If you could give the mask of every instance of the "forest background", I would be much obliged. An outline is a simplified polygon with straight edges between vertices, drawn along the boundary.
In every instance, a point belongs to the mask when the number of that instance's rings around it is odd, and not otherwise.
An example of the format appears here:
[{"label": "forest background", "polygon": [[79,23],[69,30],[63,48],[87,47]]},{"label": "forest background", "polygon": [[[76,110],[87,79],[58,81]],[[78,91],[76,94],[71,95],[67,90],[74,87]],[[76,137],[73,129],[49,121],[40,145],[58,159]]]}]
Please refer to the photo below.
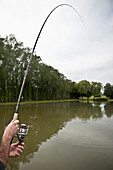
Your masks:
[{"label": "forest background", "polygon": [[[79,82],[74,81],[74,82],[70,80],[56,69],[42,62],[42,61],[41,57],[36,55],[36,53],[34,53],[29,70],[26,81],[22,96],[22,100],[25,101],[51,100],[56,100],[61,99],[59,100],[68,99],[77,99],[84,96],[88,98],[92,96],[97,97],[101,97],[99,96],[105,95],[110,98],[113,98],[113,86],[109,82],[104,85],[100,82],[90,82],[86,80],[82,80]],[[14,35],[10,34],[12,35],[7,36],[4,38],[0,36],[0,102],[13,102],[17,101],[18,96],[21,86],[21,85],[27,65],[31,54],[31,49],[27,47],[24,47],[23,43],[22,42],[18,42]]]}]

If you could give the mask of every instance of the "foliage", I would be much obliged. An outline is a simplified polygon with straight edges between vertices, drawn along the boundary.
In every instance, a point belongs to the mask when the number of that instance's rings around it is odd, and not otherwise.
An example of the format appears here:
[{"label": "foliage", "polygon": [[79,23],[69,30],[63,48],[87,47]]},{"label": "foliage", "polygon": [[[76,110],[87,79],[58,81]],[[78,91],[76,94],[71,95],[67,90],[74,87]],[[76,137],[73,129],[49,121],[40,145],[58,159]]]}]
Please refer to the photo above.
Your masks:
[{"label": "foliage", "polygon": [[88,97],[88,95],[90,87],[90,83],[86,80],[83,80],[79,82],[77,86],[79,88],[77,88],[80,95],[80,96],[84,96]]},{"label": "foliage", "polygon": [[102,83],[98,82],[91,82],[91,92],[94,96],[95,97],[100,97],[101,95]]},{"label": "foliage", "polygon": [[113,85],[112,85],[109,83],[107,83],[104,87],[104,94],[108,97],[113,99]]},{"label": "foliage", "polygon": [[[34,53],[28,73],[24,89],[22,95],[22,101],[30,101],[45,100],[72,99],[76,99],[83,96],[88,98],[93,95],[93,96],[97,97],[101,95],[102,84],[99,82],[90,82],[86,80],[83,80],[78,83],[72,81],[68,79],[61,73],[56,69],[43,63],[40,57],[35,54]],[[15,37],[15,36],[11,34],[11,35],[7,36],[4,38],[0,37],[0,102],[13,102],[17,101],[17,100],[21,86],[21,85],[25,72],[31,53],[31,49],[27,47],[27,48],[24,47],[22,42],[18,42]],[[112,97],[113,99],[113,86],[109,84],[105,84],[107,85],[104,88],[104,92],[108,97]]]},{"label": "foliage", "polygon": [[[0,101],[11,102],[17,101],[18,96],[20,89],[23,77],[31,54],[31,50],[28,48],[24,48],[22,42],[17,42],[15,36],[11,34],[9,37],[7,36],[4,38],[0,38]],[[67,79],[63,74],[59,73],[59,71],[50,66],[46,65],[47,64],[42,63],[41,58],[35,54],[34,54],[27,77],[25,85],[22,96],[22,100],[24,101],[29,100],[27,101],[36,100],[44,100],[49,99],[47,100],[54,99],[66,99],[70,98],[70,93],[73,85],[72,81]]]}]

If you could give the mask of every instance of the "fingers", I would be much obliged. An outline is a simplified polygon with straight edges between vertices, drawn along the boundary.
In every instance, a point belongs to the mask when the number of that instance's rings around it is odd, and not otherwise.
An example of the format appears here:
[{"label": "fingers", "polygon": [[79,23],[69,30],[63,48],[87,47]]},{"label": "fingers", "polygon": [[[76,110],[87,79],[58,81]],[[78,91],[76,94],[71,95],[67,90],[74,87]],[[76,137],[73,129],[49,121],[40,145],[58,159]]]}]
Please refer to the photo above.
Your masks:
[{"label": "fingers", "polygon": [[21,144],[23,145],[19,145],[19,142],[15,143],[14,142],[11,146],[10,153],[10,157],[16,157],[21,156],[19,155],[23,152],[24,148],[24,143]]},{"label": "fingers", "polygon": [[20,145],[18,147],[19,152],[20,150],[23,151],[24,149],[24,147]]},{"label": "fingers", "polygon": [[10,146],[13,147],[18,147],[22,149],[23,151],[24,147],[24,143],[21,143],[21,145],[19,145],[19,141],[16,143],[14,143]]},{"label": "fingers", "polygon": [[19,122],[19,120],[12,120],[11,123],[16,124],[20,123]]},{"label": "fingers", "polygon": [[15,126],[16,134],[19,132],[19,124],[18,126],[19,120],[15,120],[15,121],[11,123]]},{"label": "fingers", "polygon": [[15,143],[14,142],[11,146],[17,147],[19,144],[19,142]]},{"label": "fingers", "polygon": [[19,155],[24,151],[18,148],[16,153],[15,154],[14,158],[15,157],[21,156]]},{"label": "fingers", "polygon": [[21,143],[21,145],[19,140],[18,145],[20,146],[24,146],[24,143]]},{"label": "fingers", "polygon": [[19,120],[16,120],[12,123],[18,124],[19,122]]},{"label": "fingers", "polygon": [[23,152],[24,148],[23,146],[19,145],[18,145],[17,149],[16,156],[21,156],[19,155]]},{"label": "fingers", "polygon": [[14,120],[16,121],[11,121],[11,122],[7,127],[7,133],[12,137],[14,137],[19,131],[19,124],[18,126],[19,120]]},{"label": "fingers", "polygon": [[18,146],[16,147],[21,148],[23,151],[24,147],[24,143],[21,143],[21,145],[19,145],[19,141],[13,145]]}]

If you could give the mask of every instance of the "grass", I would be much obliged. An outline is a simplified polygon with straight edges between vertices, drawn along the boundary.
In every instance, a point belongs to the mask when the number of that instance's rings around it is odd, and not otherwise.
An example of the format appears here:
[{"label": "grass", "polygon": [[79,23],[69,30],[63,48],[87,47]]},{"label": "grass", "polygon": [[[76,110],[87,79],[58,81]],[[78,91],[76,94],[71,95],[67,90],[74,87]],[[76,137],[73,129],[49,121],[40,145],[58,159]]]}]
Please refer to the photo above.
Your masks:
[{"label": "grass", "polygon": [[[83,98],[77,99],[72,99],[58,100],[48,100],[34,101],[28,101],[20,102],[20,104],[38,104],[43,103],[41,104],[47,103],[51,103],[64,102],[79,101],[94,101],[93,98],[90,98],[88,99],[84,97]],[[0,105],[15,105],[18,103],[14,102],[0,102]],[[101,98],[95,98],[96,101],[99,101],[97,100],[101,101],[102,100],[103,102],[103,98],[99,97]],[[105,100],[109,102],[113,101],[113,99],[107,99]]]},{"label": "grass", "polygon": [[[67,99],[65,100],[48,100],[34,101],[28,101],[20,102],[20,104],[36,104],[45,103],[49,103],[62,102],[75,101],[79,101],[79,99]],[[18,103],[14,102],[1,102],[0,105],[15,105]]]}]

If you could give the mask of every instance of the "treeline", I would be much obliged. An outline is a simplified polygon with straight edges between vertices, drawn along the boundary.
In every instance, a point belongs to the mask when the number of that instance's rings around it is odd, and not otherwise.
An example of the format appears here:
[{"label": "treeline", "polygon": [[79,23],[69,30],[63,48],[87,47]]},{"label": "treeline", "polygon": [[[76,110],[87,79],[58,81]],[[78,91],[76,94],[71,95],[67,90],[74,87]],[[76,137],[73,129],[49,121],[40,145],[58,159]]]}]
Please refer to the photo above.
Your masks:
[{"label": "treeline", "polygon": [[[22,100],[24,101],[28,101],[33,100],[31,101],[40,100],[46,100],[61,99],[78,98],[82,96],[90,97],[92,95],[96,96],[100,96],[101,94],[102,84],[99,82],[91,82],[91,83],[86,80],[82,80],[82,81],[78,83],[72,82],[72,81],[68,79],[56,69],[43,63],[40,57],[35,54],[34,53],[28,73],[24,89],[22,95]],[[12,102],[17,101],[17,100],[23,79],[26,68],[31,54],[31,49],[27,47],[28,48],[25,48],[22,42],[18,42],[15,37],[15,36],[11,34],[10,36],[6,36],[5,38],[0,37],[0,102]],[[113,89],[112,85],[110,86],[112,90],[112,92],[108,92],[108,84],[107,83],[105,89],[105,94],[112,98],[113,97]]]}]

